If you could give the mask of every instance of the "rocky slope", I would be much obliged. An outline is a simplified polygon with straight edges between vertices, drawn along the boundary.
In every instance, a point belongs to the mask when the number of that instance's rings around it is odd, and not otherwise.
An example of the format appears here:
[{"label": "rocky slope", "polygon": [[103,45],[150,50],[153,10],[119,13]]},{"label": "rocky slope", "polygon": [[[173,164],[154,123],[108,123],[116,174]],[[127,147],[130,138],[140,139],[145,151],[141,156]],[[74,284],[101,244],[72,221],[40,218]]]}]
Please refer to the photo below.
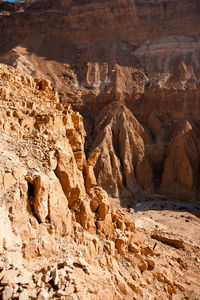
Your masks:
[{"label": "rocky slope", "polygon": [[98,145],[100,153],[95,171],[98,183],[113,197],[148,197],[154,194],[159,194],[167,198],[172,198],[199,201],[199,92],[200,24],[199,19],[200,5],[198,0],[122,1],[123,0],[95,1],[20,1],[16,3],[1,3],[0,26],[1,47],[0,52],[1,61],[35,76],[44,77],[53,81],[57,87],[63,103],[70,103],[85,116],[86,129],[87,133],[86,148],[88,152],[93,151]]},{"label": "rocky slope", "polygon": [[[155,197],[194,202],[199,202],[199,57],[200,4],[197,0],[121,1],[86,1],[72,0],[48,1],[32,0],[13,3],[0,2],[0,61],[14,67],[0,64],[0,187],[0,224],[3,229],[0,233],[0,298],[5,299],[188,299],[199,299],[199,210],[195,210],[196,217],[171,206],[170,201],[149,208],[135,214],[132,208],[127,209],[120,206],[131,206],[139,199]],[[109,198],[107,194],[118,198]]]},{"label": "rocky slope", "polygon": [[[154,299],[172,299],[174,294],[181,298],[183,293],[177,279],[173,280],[173,270],[170,265],[170,258],[165,255],[160,245],[153,251],[155,240],[141,230],[135,228],[133,217],[115,203],[112,205],[106,192],[97,185],[93,169],[100,153],[97,147],[86,161],[84,150],[84,143],[85,133],[82,116],[71,109],[69,104],[61,104],[54,86],[50,81],[38,78],[34,78],[1,63],[0,68],[0,96],[1,104],[0,108],[1,120],[0,127],[1,133],[0,142],[1,146],[0,159],[0,223],[2,229],[0,233],[0,293],[2,299],[103,299],[152,299],[152,292]],[[181,253],[186,245],[181,238],[172,239]],[[133,128],[141,127],[133,118]],[[146,138],[145,133],[141,130],[141,137]]]}]

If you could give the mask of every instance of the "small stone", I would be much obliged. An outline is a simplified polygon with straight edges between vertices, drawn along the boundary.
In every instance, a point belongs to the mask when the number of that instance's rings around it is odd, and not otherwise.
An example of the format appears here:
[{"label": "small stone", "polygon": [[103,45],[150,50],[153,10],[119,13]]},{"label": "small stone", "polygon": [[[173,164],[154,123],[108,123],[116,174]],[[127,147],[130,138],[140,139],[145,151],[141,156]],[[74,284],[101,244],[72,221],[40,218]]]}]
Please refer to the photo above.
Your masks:
[{"label": "small stone", "polygon": [[13,292],[13,288],[8,286],[6,286],[3,291],[2,296],[2,300],[7,300],[12,299]]},{"label": "small stone", "polygon": [[45,274],[42,278],[42,280],[46,283],[48,283],[51,279],[51,277],[47,274]]},{"label": "small stone", "polygon": [[60,289],[56,291],[56,295],[60,297],[62,296],[66,296],[66,292],[61,290],[62,289]]},{"label": "small stone", "polygon": [[30,276],[22,275],[18,277],[18,283],[22,285],[24,285],[29,284],[30,280]]},{"label": "small stone", "polygon": [[131,243],[129,247],[129,251],[130,251],[134,253],[139,253],[139,249],[140,250],[138,246],[134,243]]},{"label": "small stone", "polygon": [[130,214],[134,214],[134,209],[133,208],[129,208],[128,211]]},{"label": "small stone", "polygon": [[37,298],[37,300],[49,300],[49,292],[48,294],[47,290],[43,289],[41,289]]},{"label": "small stone", "polygon": [[64,268],[67,274],[68,273],[73,273],[75,271],[71,268],[66,266]]},{"label": "small stone", "polygon": [[59,278],[58,271],[55,267],[55,270],[54,268],[52,272],[52,276],[54,283],[54,284],[56,287],[59,283]]},{"label": "small stone", "polygon": [[147,255],[154,256],[155,254],[152,249],[148,246],[146,247],[142,247],[141,252],[143,254],[147,256]]},{"label": "small stone", "polygon": [[155,261],[153,259],[148,257],[147,259],[146,257],[146,261],[148,264],[149,269],[150,268],[154,268],[155,266]]},{"label": "small stone", "polygon": [[125,237],[120,237],[122,238],[118,238],[115,243],[115,245],[121,255],[125,254],[126,250],[126,245],[127,241]]},{"label": "small stone", "polygon": [[83,271],[87,274],[89,275],[90,274],[90,270],[88,266],[87,267],[83,267]]},{"label": "small stone", "polygon": [[28,300],[29,298],[28,292],[25,288],[20,294],[19,296],[19,300]]},{"label": "small stone", "polygon": [[78,264],[82,267],[87,267],[88,265],[88,264],[82,257],[78,259]]},{"label": "small stone", "polygon": [[1,285],[8,285],[18,283],[18,281],[17,276],[19,272],[14,270],[8,270],[4,275],[1,281]]},{"label": "small stone", "polygon": [[33,289],[37,286],[36,285],[33,281],[32,279],[29,283],[28,287],[29,289]]},{"label": "small stone", "polygon": [[138,266],[141,272],[143,272],[148,269],[148,265],[146,261],[142,261]]},{"label": "small stone", "polygon": [[64,266],[72,268],[74,268],[74,264],[73,266],[74,262],[72,259],[68,258],[64,261]]},{"label": "small stone", "polygon": [[35,289],[31,289],[33,290],[29,290],[29,295],[30,299],[37,299],[37,290]]},{"label": "small stone", "polygon": [[63,269],[60,269],[59,272],[59,276],[63,277],[64,279],[66,276],[66,271],[63,267]]}]

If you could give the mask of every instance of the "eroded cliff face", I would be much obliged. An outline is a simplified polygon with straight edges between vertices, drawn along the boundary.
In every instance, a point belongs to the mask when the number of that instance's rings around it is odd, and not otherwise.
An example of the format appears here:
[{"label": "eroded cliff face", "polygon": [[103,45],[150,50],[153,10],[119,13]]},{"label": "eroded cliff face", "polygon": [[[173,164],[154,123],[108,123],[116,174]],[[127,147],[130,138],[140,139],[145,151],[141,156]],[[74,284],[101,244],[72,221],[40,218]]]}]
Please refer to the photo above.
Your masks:
[{"label": "eroded cliff face", "polygon": [[199,173],[199,121],[200,29],[199,15],[200,5],[198,0],[172,1],[168,0],[150,1],[109,1],[26,1],[13,4],[1,3],[1,60],[29,74],[50,79],[56,84],[63,103],[70,103],[85,116],[87,136],[86,148],[89,153],[99,146],[100,153],[95,170],[98,183],[105,188],[110,195],[116,197],[144,197],[156,194],[179,199],[198,201]]},{"label": "eroded cliff face", "polygon": [[[106,192],[97,184],[95,175],[93,171],[101,151],[97,147],[86,161],[84,150],[85,133],[82,116],[72,110],[69,104],[61,104],[55,87],[49,80],[32,77],[0,63],[0,112],[1,116],[0,129],[0,143],[1,147],[0,160],[0,223],[2,229],[0,233],[0,294],[3,299],[63,299],[67,297],[74,299],[151,299],[152,292],[158,297],[171,299],[173,294],[182,295],[181,289],[176,290],[177,281],[173,279],[173,273],[169,263],[171,258],[167,257],[159,245],[154,251],[155,239],[167,239],[167,243],[182,250],[185,246],[182,238],[163,236],[159,232],[153,239],[134,227],[133,213],[129,214],[117,205],[112,205]],[[119,159],[114,152],[109,136],[112,129],[117,143],[120,138],[131,151],[127,152],[123,148],[119,148],[119,155],[124,161],[124,175],[131,191],[144,176],[145,187],[152,186],[151,168],[147,157],[143,156],[145,144],[151,141],[148,134],[123,104],[121,107],[110,107],[112,113],[101,142],[106,155],[111,155],[116,168],[112,184],[116,186],[122,181]],[[176,134],[181,136],[183,130],[188,133],[188,143],[194,134],[189,123],[183,123]],[[129,118],[132,135],[127,139],[127,129],[123,123],[123,118]],[[132,175],[133,171],[129,162],[135,159],[136,177]],[[145,167],[147,174],[142,174]],[[121,119],[122,126],[117,125]],[[114,154],[107,153],[108,149]],[[165,169],[169,168],[167,163]]]}]

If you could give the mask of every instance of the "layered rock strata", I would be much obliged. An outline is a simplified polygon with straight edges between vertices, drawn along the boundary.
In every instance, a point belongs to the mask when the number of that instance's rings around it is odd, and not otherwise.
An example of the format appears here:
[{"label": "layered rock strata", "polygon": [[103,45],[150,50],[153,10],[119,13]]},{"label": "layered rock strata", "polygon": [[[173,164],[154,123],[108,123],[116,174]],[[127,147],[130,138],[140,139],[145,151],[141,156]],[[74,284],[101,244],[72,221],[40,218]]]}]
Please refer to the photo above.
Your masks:
[{"label": "layered rock strata", "polygon": [[[198,201],[199,179],[199,143],[198,134],[192,136],[192,150],[188,152],[188,131],[180,128],[184,123],[198,131],[199,127],[199,47],[200,25],[199,18],[200,6],[198,0],[154,1],[76,1],[29,1],[13,3],[1,3],[0,28],[1,50],[1,61],[12,65],[28,74],[51,79],[58,88],[63,103],[70,103],[85,115],[87,135],[86,146],[88,152],[93,151],[98,145],[100,153],[95,172],[98,183],[104,187],[110,195],[115,196],[137,198],[141,196],[149,197],[153,194],[158,194],[163,197],[187,200],[191,199]],[[107,118],[107,137],[102,142],[100,137],[104,127],[103,122]],[[121,128],[120,138],[115,136],[119,132],[116,117],[120,116]],[[105,154],[104,144],[113,149]],[[181,131],[173,136],[177,129]],[[116,105],[116,110],[109,110]],[[191,160],[192,151],[195,158]],[[136,142],[140,145],[137,150]],[[139,122],[137,126],[131,124]],[[141,135],[141,131],[146,133]],[[108,183],[110,177],[111,184]]]},{"label": "layered rock strata", "polygon": [[[149,281],[155,294],[161,297],[171,297],[176,291],[168,265],[163,268],[161,262],[166,259],[164,255],[153,251],[151,245],[155,242],[146,240],[143,234],[137,231],[132,218],[126,214],[122,209],[112,206],[105,191],[97,185],[93,169],[100,153],[98,147],[86,161],[84,150],[84,143],[85,133],[82,116],[72,110],[68,104],[61,105],[55,88],[50,81],[29,76],[1,63],[0,68],[0,105],[1,121],[0,128],[1,132],[0,139],[1,148],[0,161],[0,183],[1,187],[0,202],[0,221],[2,229],[0,235],[0,291],[2,299],[64,299],[63,297],[95,299],[141,299],[150,297]],[[147,137],[141,128],[141,134],[143,138]],[[137,122],[133,119],[134,126],[139,126]]]}]

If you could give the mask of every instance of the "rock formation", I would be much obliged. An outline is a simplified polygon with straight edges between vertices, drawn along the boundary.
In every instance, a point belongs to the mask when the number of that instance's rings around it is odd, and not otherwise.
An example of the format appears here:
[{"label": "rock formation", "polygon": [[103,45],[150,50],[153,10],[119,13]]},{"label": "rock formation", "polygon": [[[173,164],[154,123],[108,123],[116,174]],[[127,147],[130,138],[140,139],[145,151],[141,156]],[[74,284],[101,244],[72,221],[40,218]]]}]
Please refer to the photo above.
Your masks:
[{"label": "rock formation", "polygon": [[[199,299],[199,246],[187,238],[164,232],[159,227],[157,222],[152,223],[151,217],[145,221],[137,220],[131,209],[128,214],[126,207],[141,199],[154,197],[194,202],[199,202],[199,114],[200,84],[199,77],[200,5],[198,0],[146,0],[110,0],[106,1],[86,0],[31,0],[12,3],[0,1],[0,145],[0,224],[2,229],[0,233],[0,298],[5,299],[139,299]],[[141,222],[147,224],[144,229],[137,224]],[[184,222],[190,222],[189,216]]]},{"label": "rock formation", "polygon": [[148,157],[147,148],[151,147],[152,143],[151,137],[145,128],[143,128],[130,111],[123,104],[113,103],[104,109],[97,119],[96,122],[95,130],[98,134],[96,139],[96,143],[101,150],[100,158],[97,163],[95,170],[97,174],[97,179],[100,185],[111,194],[119,198],[119,189],[124,190],[124,197],[131,196],[140,189],[148,190],[153,188],[152,169]]},{"label": "rock formation", "polygon": [[[167,166],[169,162],[168,152],[172,152],[179,136],[171,138],[172,133],[180,122],[189,122],[198,128],[199,114],[199,36],[200,32],[199,11],[200,7],[198,0],[154,1],[125,1],[119,0],[99,1],[30,1],[1,4],[0,29],[1,48],[0,53],[1,61],[11,65],[28,74],[49,79],[55,83],[63,103],[71,103],[73,107],[84,115],[87,134],[86,145],[87,153],[99,147],[100,153],[95,171],[98,183],[112,196],[131,197],[149,196],[156,193],[167,197],[186,198],[198,199],[198,173],[199,155],[197,150],[195,164],[187,166],[191,156],[187,151],[182,155],[183,163],[178,162],[175,153],[173,159],[184,179],[179,180]],[[102,129],[97,123],[103,123],[107,117],[113,124],[115,118],[120,115],[123,106],[125,111],[120,120],[122,126],[120,136],[116,136],[118,129],[113,129],[106,133],[106,141],[101,141]],[[128,129],[130,115],[134,122],[139,124],[134,128],[131,124],[132,132]],[[184,175],[189,167],[192,179]],[[140,144],[139,149],[134,148],[131,142]],[[111,149],[105,155],[104,144]],[[197,134],[194,141],[197,146],[199,142]],[[126,138],[125,149],[118,151],[124,144]],[[146,133],[141,136],[141,129]],[[108,183],[110,177],[112,183]]]},{"label": "rock formation", "polygon": [[[162,295],[167,297],[176,293],[176,289],[168,274],[161,279],[156,277],[162,269],[161,260],[168,259],[149,248],[145,251],[153,241],[148,242],[143,234],[136,230],[133,219],[120,208],[115,207],[110,203],[107,193],[97,185],[93,169],[101,152],[97,147],[86,161],[84,150],[84,143],[85,133],[82,116],[72,110],[69,104],[60,104],[56,88],[50,81],[38,78],[33,78],[8,66],[0,64],[1,133],[0,177],[1,191],[0,199],[1,203],[0,218],[1,222],[0,247],[1,258],[0,263],[0,290],[2,299],[52,299],[66,297],[94,299],[124,299],[140,299],[150,296],[146,275],[153,280],[152,287],[157,295]],[[150,141],[149,136],[128,110],[122,106],[117,111],[121,110],[120,118],[127,114],[130,118],[130,123],[133,128],[133,146],[136,159],[136,167],[139,181],[142,177],[138,166],[144,159],[148,168],[148,160],[143,156],[144,140]],[[127,129],[122,127],[122,136],[126,142]],[[116,126],[116,135],[119,129],[114,119],[109,126]],[[132,174],[124,168],[127,173],[127,183]],[[162,289],[163,281],[168,288]],[[155,259],[157,255],[161,255],[162,259]],[[91,285],[85,285],[89,279]],[[105,152],[109,146],[105,144]],[[145,183],[151,183],[149,178]],[[123,261],[128,265],[123,267]],[[129,164],[128,156],[125,161]]]}]

